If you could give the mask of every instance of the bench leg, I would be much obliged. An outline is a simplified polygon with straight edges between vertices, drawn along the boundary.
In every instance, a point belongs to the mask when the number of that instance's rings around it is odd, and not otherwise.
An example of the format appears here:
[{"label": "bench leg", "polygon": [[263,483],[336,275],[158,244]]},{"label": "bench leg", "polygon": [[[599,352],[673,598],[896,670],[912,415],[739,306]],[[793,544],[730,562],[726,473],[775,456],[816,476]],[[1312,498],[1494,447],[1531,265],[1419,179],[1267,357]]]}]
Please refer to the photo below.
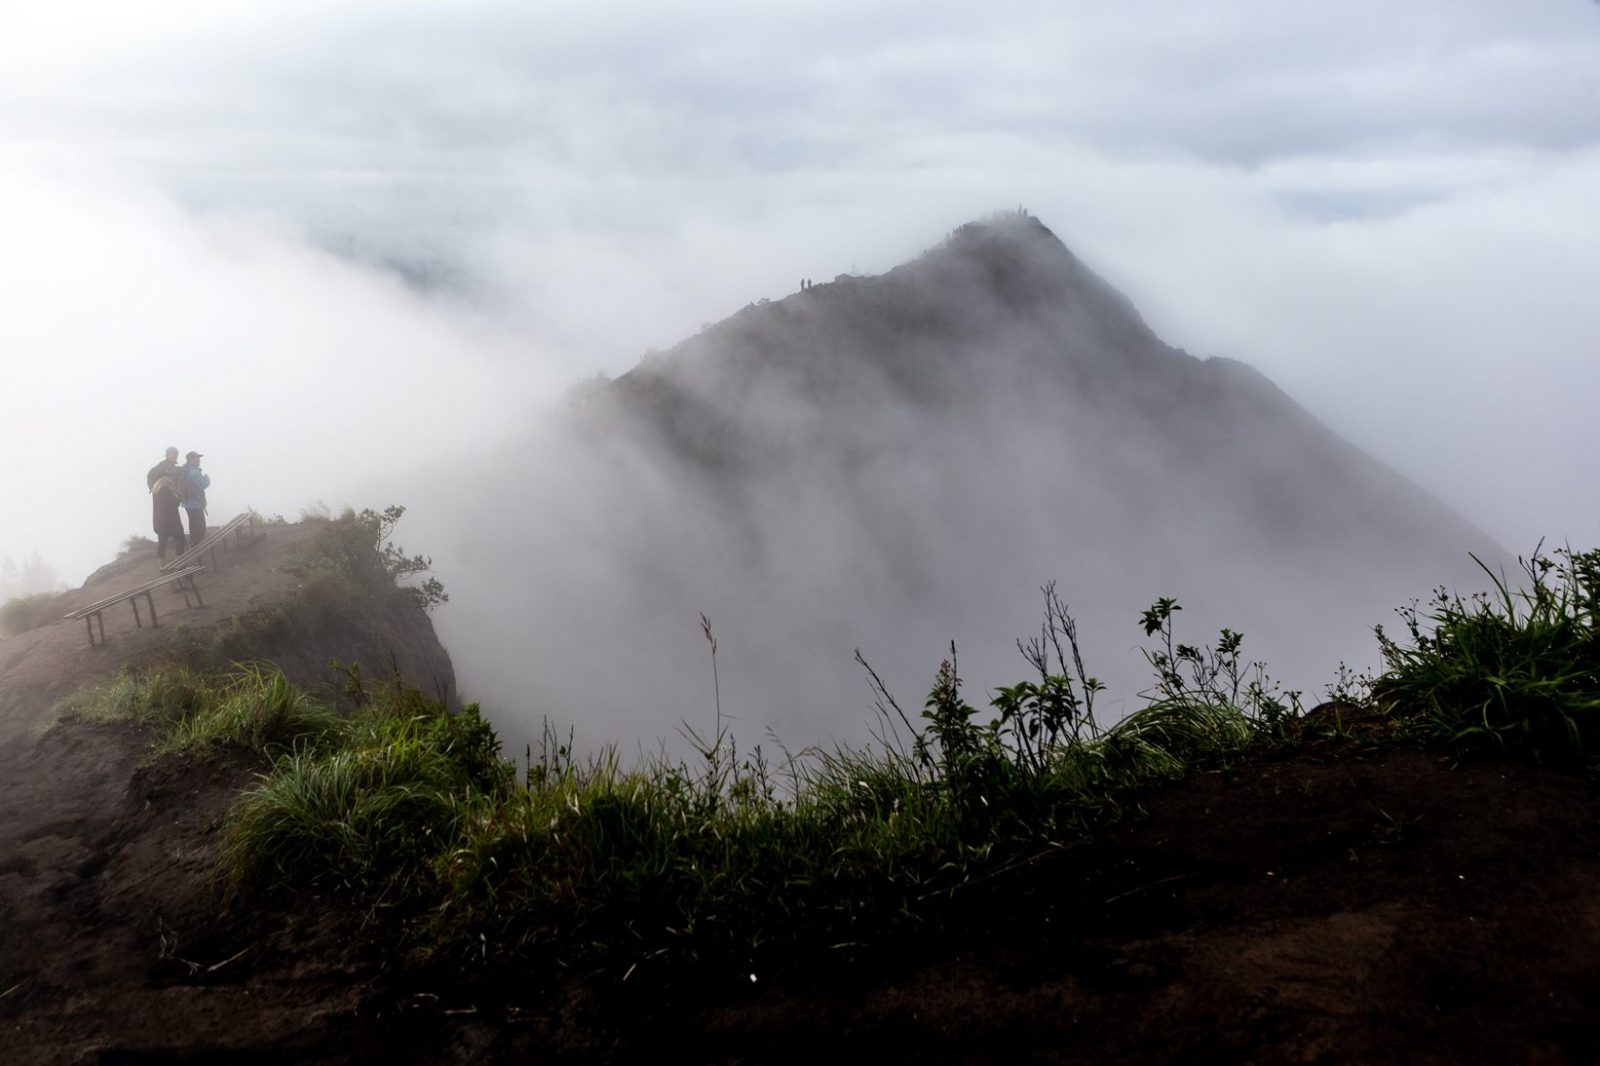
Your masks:
[{"label": "bench leg", "polygon": [[136,624],[139,628],[143,628],[143,624],[137,599],[137,596],[133,596],[129,600],[136,618]]},{"label": "bench leg", "polygon": [[156,610],[151,592],[147,591],[144,593],[150,612],[152,628],[160,628],[156,614]]},{"label": "bench leg", "polygon": [[106,638],[104,628],[102,612],[95,612],[96,625],[99,631],[101,645],[106,644]]},{"label": "bench leg", "polygon": [[84,615],[86,626],[86,630],[91,647],[94,647],[96,644],[93,626],[94,614]]}]

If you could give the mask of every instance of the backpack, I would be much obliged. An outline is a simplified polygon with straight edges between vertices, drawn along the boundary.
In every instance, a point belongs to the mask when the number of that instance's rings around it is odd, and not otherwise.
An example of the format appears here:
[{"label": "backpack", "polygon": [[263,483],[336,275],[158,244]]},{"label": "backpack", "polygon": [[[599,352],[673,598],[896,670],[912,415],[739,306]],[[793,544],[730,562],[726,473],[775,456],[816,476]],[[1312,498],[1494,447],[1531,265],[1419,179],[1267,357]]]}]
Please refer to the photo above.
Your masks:
[{"label": "backpack", "polygon": [[155,483],[161,476],[166,475],[177,476],[180,469],[175,462],[164,459],[147,471],[147,490],[153,491]]}]

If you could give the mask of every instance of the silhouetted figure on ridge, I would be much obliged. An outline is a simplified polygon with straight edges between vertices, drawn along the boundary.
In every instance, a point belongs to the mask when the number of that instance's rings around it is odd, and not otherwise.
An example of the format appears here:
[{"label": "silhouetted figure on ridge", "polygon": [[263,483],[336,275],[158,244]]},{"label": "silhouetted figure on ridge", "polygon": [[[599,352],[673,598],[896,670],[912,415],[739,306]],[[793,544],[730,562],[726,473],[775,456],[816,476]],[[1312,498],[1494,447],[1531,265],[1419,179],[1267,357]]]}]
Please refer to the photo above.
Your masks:
[{"label": "silhouetted figure on ridge", "polygon": [[183,554],[186,546],[182,520],[179,513],[180,503],[176,474],[164,474],[155,479],[151,487],[153,518],[153,528],[157,539],[158,561],[165,562],[168,543],[173,545],[175,558]]},{"label": "silhouetted figure on ridge", "polygon": [[147,473],[147,489],[153,491],[158,480],[163,476],[172,477],[176,476],[180,469],[177,462],[179,453],[177,447],[167,447],[164,459],[150,469]]},{"label": "silhouetted figure on ridge", "polygon": [[201,453],[192,450],[186,454],[186,464],[179,470],[178,485],[182,505],[188,515],[190,546],[200,545],[206,533],[206,498],[205,491],[209,486],[211,478],[200,470]]}]

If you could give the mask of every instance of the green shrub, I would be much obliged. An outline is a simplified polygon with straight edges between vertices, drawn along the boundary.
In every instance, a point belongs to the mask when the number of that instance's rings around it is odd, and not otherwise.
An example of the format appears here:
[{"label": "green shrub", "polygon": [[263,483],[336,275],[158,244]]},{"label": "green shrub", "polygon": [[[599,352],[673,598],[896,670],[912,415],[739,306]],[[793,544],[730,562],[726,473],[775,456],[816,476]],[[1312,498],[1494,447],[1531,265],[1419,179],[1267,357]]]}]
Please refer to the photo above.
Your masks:
[{"label": "green shrub", "polygon": [[405,512],[405,507],[396,505],[379,512],[369,509],[358,512],[348,508],[338,519],[329,522],[295,560],[294,568],[310,580],[331,573],[369,596],[392,594],[397,590],[427,610],[448,601],[448,596],[438,578],[427,577],[417,586],[402,583],[428,573],[432,560],[423,555],[408,555],[389,538]]},{"label": "green shrub", "polygon": [[1419,717],[1428,736],[1453,744],[1482,745],[1526,751],[1557,761],[1572,761],[1594,755],[1600,731],[1600,550],[1576,553],[1564,548],[1519,561],[1527,584],[1516,590],[1474,557],[1493,583],[1494,593],[1463,597],[1437,589],[1427,609],[1414,604],[1400,611],[1410,639],[1403,645],[1377,630],[1386,670],[1373,687],[1376,696],[1393,704],[1402,714]]}]

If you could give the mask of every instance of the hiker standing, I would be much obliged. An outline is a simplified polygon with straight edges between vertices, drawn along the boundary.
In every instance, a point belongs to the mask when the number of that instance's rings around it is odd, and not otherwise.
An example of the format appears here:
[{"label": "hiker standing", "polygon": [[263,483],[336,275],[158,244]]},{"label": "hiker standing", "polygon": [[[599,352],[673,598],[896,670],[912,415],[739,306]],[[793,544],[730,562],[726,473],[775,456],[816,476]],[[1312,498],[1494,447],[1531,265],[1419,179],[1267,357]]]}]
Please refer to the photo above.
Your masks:
[{"label": "hiker standing", "polygon": [[200,470],[201,453],[190,451],[185,456],[186,461],[179,473],[178,483],[182,505],[188,515],[189,547],[198,546],[204,538],[206,530],[206,498],[205,491],[209,486],[211,478]]},{"label": "hiker standing", "polygon": [[174,558],[182,555],[186,549],[183,525],[180,515],[180,499],[175,475],[165,475],[156,479],[152,486],[153,512],[153,526],[157,539],[159,561],[165,562],[168,543],[174,544]]},{"label": "hiker standing", "polygon": [[179,453],[177,447],[167,447],[163,460],[151,468],[147,473],[147,489],[153,492],[156,482],[163,477],[175,477],[180,469],[177,462]]}]

